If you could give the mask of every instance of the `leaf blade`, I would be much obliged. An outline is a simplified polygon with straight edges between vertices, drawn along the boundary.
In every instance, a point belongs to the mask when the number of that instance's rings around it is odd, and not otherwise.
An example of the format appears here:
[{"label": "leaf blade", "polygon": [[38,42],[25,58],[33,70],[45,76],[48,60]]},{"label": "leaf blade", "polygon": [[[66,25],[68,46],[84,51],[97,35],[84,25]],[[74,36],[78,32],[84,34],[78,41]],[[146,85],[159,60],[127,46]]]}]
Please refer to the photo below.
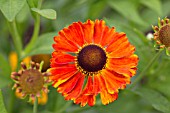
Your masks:
[{"label": "leaf blade", "polygon": [[4,105],[2,93],[1,88],[0,91],[0,113],[7,113],[6,109]]},{"label": "leaf blade", "polygon": [[167,99],[160,93],[152,89],[145,88],[142,88],[138,89],[135,91],[136,93],[137,94],[148,101],[154,108],[158,110],[163,112],[168,113],[170,112],[170,102],[167,100],[169,99]]},{"label": "leaf blade", "polygon": [[0,0],[0,9],[7,20],[11,22],[15,19],[16,16],[22,8],[26,2],[26,0]]},{"label": "leaf blade", "polygon": [[51,9],[41,9],[41,10],[37,8],[31,8],[31,10],[35,12],[48,19],[56,19],[57,14],[55,10]]},{"label": "leaf blade", "polygon": [[27,56],[39,54],[51,54],[53,50],[52,45],[54,43],[53,38],[56,34],[57,36],[57,33],[55,32],[50,32],[52,33],[47,33],[40,36],[37,40],[34,46],[29,54],[25,56]]}]

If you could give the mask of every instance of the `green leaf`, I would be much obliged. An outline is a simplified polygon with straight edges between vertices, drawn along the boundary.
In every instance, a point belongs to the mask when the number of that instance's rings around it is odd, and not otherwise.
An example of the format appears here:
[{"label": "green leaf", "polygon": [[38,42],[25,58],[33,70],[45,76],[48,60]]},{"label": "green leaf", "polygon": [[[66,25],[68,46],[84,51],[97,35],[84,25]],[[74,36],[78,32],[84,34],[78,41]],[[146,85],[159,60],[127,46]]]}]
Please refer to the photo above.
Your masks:
[{"label": "green leaf", "polygon": [[4,59],[6,58],[1,54],[0,55],[0,60],[1,58],[0,63],[0,88],[2,88],[9,84],[11,81],[10,76],[11,68],[7,60],[8,59]]},{"label": "green leaf", "polygon": [[162,8],[160,0],[140,0],[141,3],[151,9],[158,13],[160,16],[162,12]]},{"label": "green leaf", "polygon": [[166,113],[170,113],[170,102],[162,95],[158,92],[152,89],[142,88],[138,89],[135,91],[135,92],[144,99],[146,99],[154,108],[158,110]]},{"label": "green leaf", "polygon": [[147,25],[146,24],[141,18],[139,12],[137,11],[137,7],[135,3],[136,2],[133,2],[129,0],[108,0],[108,5],[112,8],[118,12],[123,16],[129,20],[130,20],[143,26]]},{"label": "green leaf", "polygon": [[41,10],[37,8],[31,8],[31,10],[37,13],[46,18],[51,19],[56,19],[56,15],[57,15],[55,10],[51,9],[41,9]]},{"label": "green leaf", "polygon": [[8,21],[12,22],[15,18],[16,16],[22,8],[26,2],[26,0],[0,0],[0,9]]},{"label": "green leaf", "polygon": [[6,109],[4,105],[2,93],[1,88],[0,91],[0,113],[7,113]]},{"label": "green leaf", "polygon": [[37,40],[34,46],[31,51],[27,56],[29,55],[30,57],[30,55],[43,54],[51,54],[53,50],[52,45],[54,43],[53,38],[56,34],[57,36],[57,32],[51,32],[53,33],[49,33],[41,35]]}]

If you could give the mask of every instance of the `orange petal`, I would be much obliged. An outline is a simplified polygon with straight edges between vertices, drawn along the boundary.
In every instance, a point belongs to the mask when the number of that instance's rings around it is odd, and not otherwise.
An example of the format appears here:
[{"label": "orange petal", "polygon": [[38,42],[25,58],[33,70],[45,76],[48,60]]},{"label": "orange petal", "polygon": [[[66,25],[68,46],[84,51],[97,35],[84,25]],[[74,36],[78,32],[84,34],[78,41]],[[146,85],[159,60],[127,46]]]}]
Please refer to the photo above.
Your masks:
[{"label": "orange petal", "polygon": [[82,94],[82,95],[75,99],[74,102],[74,103],[82,105],[80,106],[83,107],[88,103],[89,106],[94,106],[95,105],[95,101],[96,101],[95,95],[86,95]]},{"label": "orange petal", "polygon": [[113,94],[111,94],[107,91],[106,84],[103,77],[101,76],[103,75],[99,76],[100,84],[101,90],[102,88],[100,95],[102,102],[104,105],[109,104],[111,102],[112,102],[117,99],[118,95],[118,93],[116,92]]},{"label": "orange petal", "polygon": [[69,63],[65,64],[67,63],[63,64],[64,63],[60,64],[62,63],[58,64],[60,63],[56,63],[55,58],[51,58],[50,61],[51,62],[50,65],[51,68],[58,67],[69,66],[70,64]]},{"label": "orange petal", "polygon": [[106,87],[108,91],[110,94],[115,94],[113,93],[118,92],[118,88],[119,89],[125,88],[126,84],[129,84],[130,82],[130,78],[129,77],[125,77],[121,75],[114,72],[111,72],[107,70],[103,70],[102,73],[102,75],[105,81]]},{"label": "orange petal", "polygon": [[56,43],[52,45],[53,47],[56,51],[69,52],[76,52],[78,49],[77,45],[76,47],[75,44],[72,43],[65,38],[66,37],[60,36],[56,36],[55,35],[54,40]]},{"label": "orange petal", "polygon": [[132,56],[125,58],[127,57],[123,58],[116,58],[118,59],[114,58],[116,59],[113,58],[108,60],[107,67],[108,69],[116,72],[120,74],[124,74],[122,75],[129,77],[133,76],[136,72],[136,68],[135,67],[137,66],[138,62],[138,57],[135,55],[130,55]]},{"label": "orange petal", "polygon": [[71,55],[66,53],[60,52],[59,52],[56,51],[52,53],[52,57],[55,58],[55,62],[59,64],[64,64],[72,62],[74,62],[75,58],[75,57]]},{"label": "orange petal", "polygon": [[98,75],[95,75],[94,78],[94,84],[93,91],[96,96],[98,93],[100,93],[101,89],[99,85],[99,80]]},{"label": "orange petal", "polygon": [[116,49],[121,45],[128,42],[128,40],[125,33],[118,33],[120,34],[116,36],[108,46],[107,45],[106,51],[109,52],[115,51],[115,49]]},{"label": "orange petal", "polygon": [[120,33],[122,34],[118,34],[120,35],[114,38],[116,39],[113,39],[113,40],[108,46],[106,49],[106,50],[109,54],[109,58],[119,58],[127,56],[133,54],[134,50],[135,52],[135,47],[130,44],[125,34],[124,33]]},{"label": "orange petal", "polygon": [[93,83],[92,76],[88,76],[87,84],[86,85],[83,91],[83,94],[87,95],[94,94],[93,89],[94,84]]},{"label": "orange petal", "polygon": [[71,67],[70,65],[70,67],[66,66],[67,67],[63,67],[51,68],[50,71],[52,75],[51,74],[50,79],[54,81],[54,82],[53,86],[56,87],[61,84],[63,83],[73,76],[77,71],[76,67],[74,66]]},{"label": "orange petal", "polygon": [[77,73],[77,71],[72,71],[72,72],[64,74],[65,75],[60,75],[51,77],[52,80],[54,81],[53,86],[56,87],[57,87],[61,84],[65,82]]},{"label": "orange petal", "polygon": [[97,20],[99,19],[95,20],[94,33],[93,39],[94,43],[99,44],[102,40],[102,38],[103,32],[106,26],[105,23],[105,21],[101,20]]},{"label": "orange petal", "polygon": [[95,97],[97,95],[94,95],[93,85],[94,87],[93,83],[92,76],[88,76],[87,84],[86,85],[83,91],[82,92],[82,93],[79,97],[75,99],[75,103],[77,104],[81,103],[81,106],[85,106],[88,102],[89,106],[93,106],[95,103]]},{"label": "orange petal", "polygon": [[80,21],[79,23],[81,26],[83,30],[84,34],[84,38],[86,43],[92,43],[93,36],[94,32],[94,22],[90,20],[87,20],[86,22],[82,24]]},{"label": "orange petal", "polygon": [[80,73],[78,73],[76,74],[70,78],[70,79],[58,86],[58,92],[63,94],[64,95],[70,92],[70,90],[71,92],[73,88],[74,88],[78,81],[81,76],[80,77]]},{"label": "orange petal", "polygon": [[108,54],[108,57],[111,58],[120,58],[128,56],[133,54],[135,50],[135,48],[132,44],[131,46],[129,42],[128,44],[119,46],[120,47],[116,50]]},{"label": "orange petal", "polygon": [[67,100],[74,100],[75,99],[81,94],[84,82],[85,76],[80,73],[79,73],[81,77],[79,79],[76,85],[72,90],[72,91],[67,94],[64,95],[66,101]]},{"label": "orange petal", "polygon": [[77,22],[76,22],[72,24],[67,28],[64,28],[64,29],[60,31],[60,36],[61,34],[65,35],[66,38],[70,41],[76,44],[77,45],[82,46],[84,43],[84,35],[81,25]]},{"label": "orange petal", "polygon": [[117,34],[119,33],[115,32],[115,28],[114,27],[110,28],[107,26],[106,26],[103,32],[102,39],[103,40],[99,43],[103,46],[104,46],[108,45],[111,41],[112,42],[113,39],[119,35]]},{"label": "orange petal", "polygon": [[126,65],[130,67],[132,67],[137,66],[138,62],[139,59],[137,55],[134,54],[128,57],[118,58],[109,58],[109,63],[116,65]]}]

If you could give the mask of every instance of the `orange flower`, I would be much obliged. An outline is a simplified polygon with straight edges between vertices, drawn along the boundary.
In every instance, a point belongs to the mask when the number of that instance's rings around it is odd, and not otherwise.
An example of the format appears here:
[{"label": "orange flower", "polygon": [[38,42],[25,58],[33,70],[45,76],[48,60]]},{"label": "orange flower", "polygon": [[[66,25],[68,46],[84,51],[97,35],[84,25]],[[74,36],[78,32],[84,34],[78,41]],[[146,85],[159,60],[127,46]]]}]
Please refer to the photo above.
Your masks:
[{"label": "orange flower", "polygon": [[80,22],[75,22],[68,27],[63,29],[64,30],[59,31],[59,35],[54,37],[55,44],[53,44],[54,51],[52,54],[50,71],[52,75],[51,74],[50,78],[53,82],[53,86],[58,88],[58,92],[64,96],[66,100],[73,100],[77,104],[84,106],[88,103],[89,106],[93,106],[95,104],[96,96],[100,93],[101,100],[104,105],[108,104],[113,101],[117,99],[118,95],[118,90],[126,88],[126,84],[130,84],[130,78],[135,75],[137,68],[136,68],[138,61],[138,56],[134,54],[135,48],[134,46],[130,44],[127,38],[125,33],[120,33],[116,32],[114,27],[110,28],[105,25],[105,21],[101,20],[95,20],[95,22],[90,20],[86,20],[88,21],[84,23]]}]

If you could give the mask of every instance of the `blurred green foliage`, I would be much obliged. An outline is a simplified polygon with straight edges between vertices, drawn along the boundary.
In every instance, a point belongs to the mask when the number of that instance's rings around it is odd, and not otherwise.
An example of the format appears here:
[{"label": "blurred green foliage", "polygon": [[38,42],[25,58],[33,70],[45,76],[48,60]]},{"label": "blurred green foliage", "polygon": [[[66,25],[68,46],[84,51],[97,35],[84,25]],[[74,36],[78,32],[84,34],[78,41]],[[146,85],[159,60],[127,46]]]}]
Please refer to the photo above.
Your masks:
[{"label": "blurred green foliage", "polygon": [[[28,53],[24,53],[20,58],[21,61],[24,57],[39,54],[51,54],[52,50],[53,38],[59,30],[75,21],[85,21],[88,19],[96,20],[97,18],[104,19],[110,27],[114,26],[117,31],[126,33],[130,41],[136,48],[136,53],[140,59],[138,67],[138,72],[136,76],[132,78],[132,84],[135,79],[148,64],[157,52],[154,47],[154,42],[146,38],[146,34],[150,32],[153,33],[151,26],[157,24],[158,17],[162,18],[170,16],[170,0],[44,0],[41,9],[37,9],[38,5],[38,0],[0,0],[0,24],[1,28],[0,33],[0,89],[2,89],[3,99],[8,112],[15,113],[28,113],[32,112],[32,105],[27,103],[26,101],[15,98],[14,93],[11,89],[12,81],[10,78],[11,69],[8,58],[11,51],[17,51],[10,35],[9,24],[15,20],[19,34],[21,38],[24,47],[25,49],[33,33],[34,20],[35,20],[37,13],[41,15],[40,30],[40,34]],[[170,76],[169,77],[170,71],[169,69],[170,65],[170,59],[163,51],[158,59],[152,66],[148,68],[143,79],[135,88],[136,89],[120,91],[118,100],[106,106],[101,105],[99,101],[94,107],[87,107],[81,108],[77,105],[73,105],[71,101],[65,101],[61,95],[56,92],[54,88],[50,87],[49,99],[46,105],[39,105],[39,113],[104,113],[102,112],[111,113],[162,113],[160,112],[170,113]],[[2,101],[2,97],[0,93],[0,113],[5,113]],[[57,19],[56,16],[56,12],[57,10]]]}]

